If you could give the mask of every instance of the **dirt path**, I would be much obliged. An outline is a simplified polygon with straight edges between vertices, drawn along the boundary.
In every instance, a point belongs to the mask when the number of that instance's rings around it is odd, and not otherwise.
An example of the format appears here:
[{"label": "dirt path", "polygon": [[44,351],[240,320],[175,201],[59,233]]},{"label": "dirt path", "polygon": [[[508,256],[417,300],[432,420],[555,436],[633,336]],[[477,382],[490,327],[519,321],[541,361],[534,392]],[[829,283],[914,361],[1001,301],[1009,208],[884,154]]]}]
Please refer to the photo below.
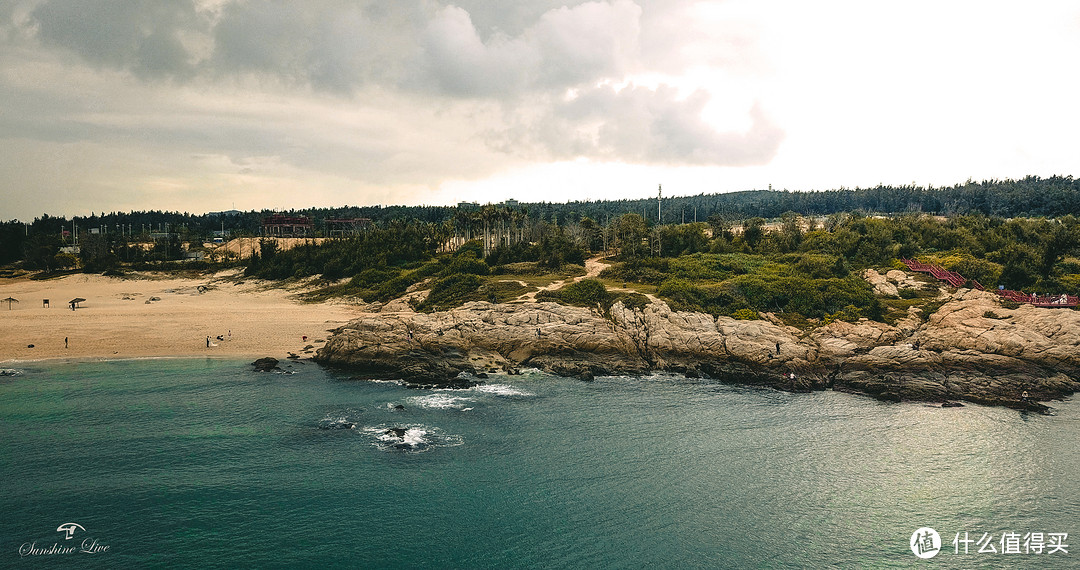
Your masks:
[{"label": "dirt path", "polygon": [[[535,303],[537,294],[541,291],[553,291],[561,288],[570,282],[579,282],[584,279],[593,279],[598,277],[603,270],[609,268],[610,264],[603,262],[603,255],[597,255],[585,260],[585,265],[586,273],[569,280],[559,280],[537,290],[524,294],[513,301]],[[608,290],[623,292],[633,292],[632,289],[617,287],[613,287]],[[657,298],[647,294],[651,302],[656,302]]]}]

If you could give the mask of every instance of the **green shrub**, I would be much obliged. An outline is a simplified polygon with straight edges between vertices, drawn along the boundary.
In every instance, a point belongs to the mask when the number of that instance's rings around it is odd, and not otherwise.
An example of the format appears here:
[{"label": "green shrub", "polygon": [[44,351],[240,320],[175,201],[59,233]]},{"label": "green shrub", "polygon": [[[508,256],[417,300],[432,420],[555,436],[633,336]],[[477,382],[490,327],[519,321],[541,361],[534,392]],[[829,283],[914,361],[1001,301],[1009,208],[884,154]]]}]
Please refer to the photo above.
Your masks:
[{"label": "green shrub", "polygon": [[446,276],[457,274],[489,275],[490,271],[489,266],[483,261],[470,255],[460,255],[454,257],[444,270],[440,272],[441,275]]},{"label": "green shrub", "polygon": [[422,310],[441,309],[456,306],[474,296],[481,286],[481,281],[479,277],[473,274],[466,273],[452,275],[436,280],[432,286],[428,296],[417,308]]},{"label": "green shrub", "polygon": [[617,295],[612,304],[616,302],[622,302],[624,306],[629,309],[643,309],[650,303],[649,299],[645,295],[638,293],[622,293]]},{"label": "green shrub", "polygon": [[758,312],[747,308],[739,309],[732,313],[732,317],[738,320],[757,320],[761,318]]},{"label": "green shrub", "polygon": [[591,279],[584,279],[577,282],[571,283],[557,290],[551,291],[541,291],[537,296],[537,300],[550,300],[576,306],[594,307],[598,305],[608,309],[615,298],[607,291],[605,286],[599,281]]},{"label": "green shrub", "polygon": [[825,316],[825,323],[827,324],[833,321],[857,322],[863,316],[861,311],[853,305],[848,305],[843,308],[831,314]]}]

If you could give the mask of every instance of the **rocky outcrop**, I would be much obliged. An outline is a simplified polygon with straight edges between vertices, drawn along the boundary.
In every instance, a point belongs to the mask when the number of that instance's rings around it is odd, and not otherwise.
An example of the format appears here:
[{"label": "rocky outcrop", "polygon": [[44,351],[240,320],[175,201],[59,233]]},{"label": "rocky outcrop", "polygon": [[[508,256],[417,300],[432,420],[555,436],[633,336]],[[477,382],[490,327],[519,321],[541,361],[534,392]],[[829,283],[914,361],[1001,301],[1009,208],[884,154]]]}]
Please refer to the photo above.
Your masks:
[{"label": "rocky outcrop", "polygon": [[874,291],[883,296],[894,297],[898,295],[900,289],[920,289],[922,286],[919,282],[903,271],[894,269],[888,271],[883,275],[873,269],[866,269],[863,273],[863,278],[876,290]]},{"label": "rocky outcrop", "polygon": [[1003,309],[995,295],[962,289],[925,321],[916,309],[894,325],[864,320],[854,323],[836,321],[807,332],[765,320],[741,320],[673,310],[661,301],[636,310],[617,303],[608,311],[546,303],[508,304],[473,302],[453,310],[434,313],[369,313],[336,330],[315,357],[319,362],[351,368],[369,376],[392,376],[423,385],[448,385],[478,373],[532,366],[557,374],[589,379],[596,375],[637,374],[652,370],[666,370],[797,391],[831,388],[869,394],[884,400],[969,401],[1033,409],[1032,403],[1020,398],[1026,390],[1031,401],[1059,398],[1080,389],[1080,311],[1026,307]]}]

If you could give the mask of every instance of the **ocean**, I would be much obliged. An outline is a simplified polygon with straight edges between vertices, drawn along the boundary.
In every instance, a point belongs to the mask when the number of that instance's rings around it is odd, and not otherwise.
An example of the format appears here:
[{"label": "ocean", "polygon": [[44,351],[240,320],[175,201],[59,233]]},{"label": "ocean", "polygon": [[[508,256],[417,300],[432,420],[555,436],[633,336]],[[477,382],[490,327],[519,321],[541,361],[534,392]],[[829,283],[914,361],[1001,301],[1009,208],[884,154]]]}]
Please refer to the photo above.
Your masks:
[{"label": "ocean", "polygon": [[1045,416],[975,405],[944,409],[920,403],[884,403],[859,395],[830,392],[795,394],[672,375],[601,377],[589,383],[528,370],[521,376],[492,375],[483,386],[465,390],[410,390],[394,382],[359,381],[309,362],[286,363],[282,373],[258,373],[244,360],[154,359],[7,365],[0,381],[0,567],[181,568],[824,568],[907,568],[926,563],[949,568],[1080,567],[1080,404],[1055,401],[1056,416]]}]

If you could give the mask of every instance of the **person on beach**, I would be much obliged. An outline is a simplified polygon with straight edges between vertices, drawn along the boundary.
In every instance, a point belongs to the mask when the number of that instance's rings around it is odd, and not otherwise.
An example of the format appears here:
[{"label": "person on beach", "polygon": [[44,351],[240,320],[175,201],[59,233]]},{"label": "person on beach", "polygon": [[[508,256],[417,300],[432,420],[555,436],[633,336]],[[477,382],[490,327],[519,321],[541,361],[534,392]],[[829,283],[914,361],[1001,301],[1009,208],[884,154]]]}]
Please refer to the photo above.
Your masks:
[{"label": "person on beach", "polygon": [[206,338],[206,347],[209,348],[210,346],[210,338],[208,335]]},{"label": "person on beach", "polygon": [[68,337],[65,337],[64,341],[65,343],[65,349],[69,348],[68,347]]}]

